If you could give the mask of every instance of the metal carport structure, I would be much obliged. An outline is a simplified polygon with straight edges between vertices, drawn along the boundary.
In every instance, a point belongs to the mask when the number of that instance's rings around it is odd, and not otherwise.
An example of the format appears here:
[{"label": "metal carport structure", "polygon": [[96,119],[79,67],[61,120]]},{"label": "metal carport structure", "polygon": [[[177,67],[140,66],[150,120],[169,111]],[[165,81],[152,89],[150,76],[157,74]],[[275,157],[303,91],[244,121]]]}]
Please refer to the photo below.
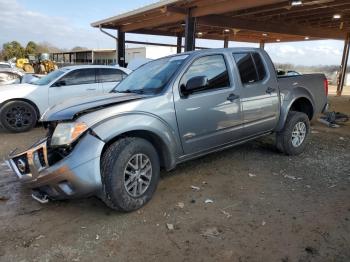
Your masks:
[{"label": "metal carport structure", "polygon": [[[219,0],[164,0],[127,13],[92,23],[93,27],[104,29],[114,29],[118,30],[117,38],[118,60],[119,65],[124,66],[125,48],[125,42],[148,44],[144,42],[125,40],[125,33],[131,33],[177,37],[177,43],[171,46],[176,46],[179,53],[183,46],[186,52],[196,49],[196,39],[222,40],[226,48],[229,41],[253,42],[258,43],[263,48],[265,43],[300,41],[327,39],[344,40],[344,48],[337,90],[339,96],[343,90],[350,45],[350,0]],[[170,44],[150,43],[150,44],[168,45]],[[182,47],[183,37],[186,41]]]}]

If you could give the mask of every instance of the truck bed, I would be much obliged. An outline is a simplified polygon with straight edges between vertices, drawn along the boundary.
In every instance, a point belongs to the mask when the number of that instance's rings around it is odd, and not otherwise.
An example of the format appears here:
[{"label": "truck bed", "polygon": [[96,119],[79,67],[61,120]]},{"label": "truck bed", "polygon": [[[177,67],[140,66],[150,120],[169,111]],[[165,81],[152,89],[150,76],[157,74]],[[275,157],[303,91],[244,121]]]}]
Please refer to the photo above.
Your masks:
[{"label": "truck bed", "polygon": [[304,74],[306,75],[290,76],[282,76],[277,78],[281,96],[281,102],[285,101],[289,101],[293,99],[299,92],[301,93],[307,91],[308,95],[312,98],[312,102],[314,107],[314,115],[321,113],[325,107],[327,103],[327,98],[328,86],[326,89],[325,84],[326,78],[324,74]]}]

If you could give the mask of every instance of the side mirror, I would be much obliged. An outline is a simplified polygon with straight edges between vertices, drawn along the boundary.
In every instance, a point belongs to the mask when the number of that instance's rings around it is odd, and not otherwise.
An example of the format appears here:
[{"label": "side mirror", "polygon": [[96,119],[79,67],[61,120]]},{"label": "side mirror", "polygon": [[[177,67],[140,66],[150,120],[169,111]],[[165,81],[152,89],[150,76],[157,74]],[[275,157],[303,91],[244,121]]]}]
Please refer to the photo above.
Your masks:
[{"label": "side mirror", "polygon": [[55,87],[66,86],[66,81],[64,80],[61,80],[57,81],[54,85]]},{"label": "side mirror", "polygon": [[196,91],[202,90],[206,88],[208,86],[209,82],[207,77],[205,76],[197,76],[189,79],[186,83],[181,86],[181,90],[182,94],[186,96]]}]

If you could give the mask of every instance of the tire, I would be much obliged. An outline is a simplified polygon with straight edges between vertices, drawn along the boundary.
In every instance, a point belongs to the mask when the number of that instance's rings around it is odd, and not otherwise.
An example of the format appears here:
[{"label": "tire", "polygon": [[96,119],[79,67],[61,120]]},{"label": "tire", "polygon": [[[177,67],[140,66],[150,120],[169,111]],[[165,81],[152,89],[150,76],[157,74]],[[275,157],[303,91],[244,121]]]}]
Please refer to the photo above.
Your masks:
[{"label": "tire", "polygon": [[[145,205],[152,197],[157,187],[160,174],[160,164],[157,152],[151,143],[144,139],[139,138],[127,137],[119,140],[110,145],[102,156],[101,163],[102,191],[102,199],[107,206],[115,210],[126,212],[134,211]],[[132,165],[137,166],[136,159],[139,155],[143,156],[137,160],[145,164],[148,158],[151,168],[149,172],[149,165],[141,166],[141,170],[148,170],[148,177],[139,173],[133,171]],[[140,179],[144,181],[149,181],[148,187],[142,183],[144,187],[143,191],[139,184]],[[136,184],[137,196],[133,195],[135,190],[135,182]],[[128,191],[127,187],[131,187],[134,184],[134,187]],[[132,175],[127,175],[131,173]],[[139,178],[137,178],[137,173]]]},{"label": "tire", "polygon": [[[309,135],[310,128],[310,124],[308,116],[305,113],[293,111],[289,111],[285,124],[282,131],[278,132],[276,135],[276,145],[279,151],[283,152],[287,155],[298,155],[302,153],[305,149],[307,140]],[[303,129],[305,129],[305,134],[303,137],[302,132]],[[293,131],[297,131],[293,134]]]},{"label": "tire", "polygon": [[22,101],[12,101],[5,104],[0,110],[0,121],[2,126],[7,130],[14,133],[25,132],[30,130],[36,125],[38,117],[36,109],[30,104],[26,102]]}]

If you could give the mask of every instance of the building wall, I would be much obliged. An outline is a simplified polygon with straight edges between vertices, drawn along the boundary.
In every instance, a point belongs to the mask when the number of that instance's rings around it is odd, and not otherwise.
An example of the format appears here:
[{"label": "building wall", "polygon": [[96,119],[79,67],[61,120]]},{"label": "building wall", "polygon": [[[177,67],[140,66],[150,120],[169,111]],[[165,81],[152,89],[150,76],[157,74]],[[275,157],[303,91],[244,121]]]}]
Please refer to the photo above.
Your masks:
[{"label": "building wall", "polygon": [[110,64],[116,64],[116,52],[114,51],[106,52],[102,52],[94,51],[94,63],[97,64],[109,65]]},{"label": "building wall", "polygon": [[146,47],[140,47],[136,48],[127,48],[125,53],[126,59],[126,63],[128,63],[134,59],[142,58],[146,58]]},{"label": "building wall", "polygon": [[176,54],[177,50],[177,48],[175,47],[154,46],[147,46],[146,49],[146,58],[153,59],[157,59],[162,57],[167,56],[174,54]]},{"label": "building wall", "polygon": [[[97,64],[108,65],[117,63],[116,58],[116,50],[109,50],[94,50],[92,55],[92,49],[85,52],[70,52],[71,56],[71,64],[90,64],[92,63]],[[132,47],[126,48],[126,63],[128,63],[134,59],[145,59],[143,58],[151,59],[155,59],[177,53],[176,52],[176,47],[149,46],[144,47]],[[69,54],[57,53],[51,55],[51,59],[64,66],[69,64]]]}]

